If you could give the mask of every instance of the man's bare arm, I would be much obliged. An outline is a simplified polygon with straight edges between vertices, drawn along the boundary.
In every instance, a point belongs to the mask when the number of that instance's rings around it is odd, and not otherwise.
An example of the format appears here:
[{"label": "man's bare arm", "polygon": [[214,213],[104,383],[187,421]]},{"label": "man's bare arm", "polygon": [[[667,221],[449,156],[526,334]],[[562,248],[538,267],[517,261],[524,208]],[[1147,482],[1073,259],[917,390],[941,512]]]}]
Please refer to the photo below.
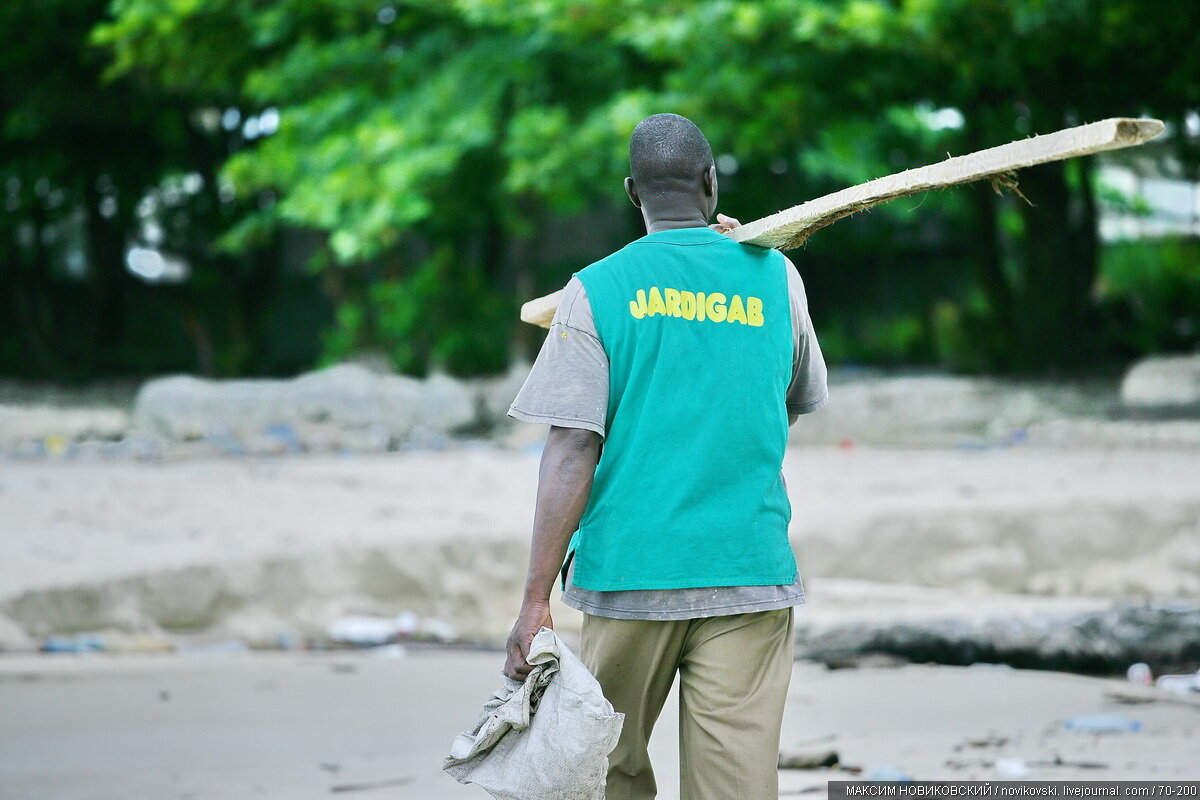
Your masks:
[{"label": "man's bare arm", "polygon": [[586,506],[599,456],[601,437],[593,431],[551,426],[541,461],[529,565],[522,607],[507,641],[504,674],[516,680],[524,680],[531,668],[526,659],[532,638],[542,626],[553,627],[549,603],[552,589],[563,563],[570,538],[577,528]]}]

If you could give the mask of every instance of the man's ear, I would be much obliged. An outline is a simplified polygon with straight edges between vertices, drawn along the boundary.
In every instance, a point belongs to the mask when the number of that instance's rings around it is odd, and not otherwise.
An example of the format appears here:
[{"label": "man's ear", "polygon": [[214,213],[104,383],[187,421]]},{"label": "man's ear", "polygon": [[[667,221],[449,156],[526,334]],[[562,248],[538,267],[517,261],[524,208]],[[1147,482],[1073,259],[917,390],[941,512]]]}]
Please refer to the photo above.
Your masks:
[{"label": "man's ear", "polygon": [[640,209],[641,207],[641,202],[639,197],[632,177],[626,177],[624,183],[624,188],[628,197],[634,206]]},{"label": "man's ear", "polygon": [[703,188],[705,196],[711,197],[715,195],[717,191],[717,173],[715,165],[710,165],[707,169],[702,177]]}]

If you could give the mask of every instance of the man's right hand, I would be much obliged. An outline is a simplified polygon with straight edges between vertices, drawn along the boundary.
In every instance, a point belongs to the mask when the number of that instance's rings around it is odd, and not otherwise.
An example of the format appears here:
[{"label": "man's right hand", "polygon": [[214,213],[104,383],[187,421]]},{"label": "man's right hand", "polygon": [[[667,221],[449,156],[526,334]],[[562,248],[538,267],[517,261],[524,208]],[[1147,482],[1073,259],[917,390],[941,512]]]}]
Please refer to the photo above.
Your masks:
[{"label": "man's right hand", "polygon": [[721,233],[725,233],[741,225],[740,220],[718,212],[717,217],[717,223],[711,224],[709,227]]},{"label": "man's right hand", "polygon": [[503,672],[505,676],[517,681],[523,682],[533,668],[526,660],[533,637],[542,627],[553,628],[553,623],[549,606],[548,602],[525,602],[507,640],[506,649],[506,660]]}]

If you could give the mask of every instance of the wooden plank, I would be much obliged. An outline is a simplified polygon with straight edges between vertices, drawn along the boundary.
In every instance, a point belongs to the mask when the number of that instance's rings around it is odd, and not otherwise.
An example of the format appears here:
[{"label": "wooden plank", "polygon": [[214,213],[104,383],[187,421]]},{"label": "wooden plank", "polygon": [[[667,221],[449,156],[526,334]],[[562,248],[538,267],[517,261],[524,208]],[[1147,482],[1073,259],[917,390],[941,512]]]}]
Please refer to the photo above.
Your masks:
[{"label": "wooden plank", "polygon": [[844,217],[887,201],[929,190],[1000,176],[1021,168],[1141,144],[1156,136],[1164,127],[1160,120],[1114,118],[1010,143],[887,176],[821,197],[736,228],[729,234],[735,241],[785,250],[799,246],[814,232]]},{"label": "wooden plank", "polygon": [[559,290],[551,294],[534,299],[523,304],[520,314],[521,320],[544,328],[549,328],[556,312],[564,290]]},{"label": "wooden plank", "polygon": [[[887,201],[934,189],[985,179],[997,180],[1006,185],[1015,185],[1011,173],[1022,168],[1142,144],[1158,135],[1163,129],[1163,123],[1155,119],[1112,118],[1014,142],[891,175],[844,189],[740,226],[727,234],[736,241],[781,250],[797,247],[815,232],[845,217]],[[525,303],[521,311],[521,320],[549,328],[561,295],[560,291]]]}]

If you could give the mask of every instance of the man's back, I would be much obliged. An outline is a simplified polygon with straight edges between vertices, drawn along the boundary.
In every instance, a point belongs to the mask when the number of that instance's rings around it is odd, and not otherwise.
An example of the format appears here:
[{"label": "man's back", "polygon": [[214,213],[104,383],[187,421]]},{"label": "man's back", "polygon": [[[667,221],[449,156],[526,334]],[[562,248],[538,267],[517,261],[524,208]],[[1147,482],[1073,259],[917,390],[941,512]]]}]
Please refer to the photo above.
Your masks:
[{"label": "man's back", "polygon": [[780,471],[787,434],[785,394],[792,375],[793,341],[786,260],[776,252],[739,244],[705,227],[653,232],[577,274],[587,291],[598,335],[610,363],[605,445],[576,543],[575,583],[585,589],[606,590],[790,584],[796,568],[786,536],[790,510]]}]

